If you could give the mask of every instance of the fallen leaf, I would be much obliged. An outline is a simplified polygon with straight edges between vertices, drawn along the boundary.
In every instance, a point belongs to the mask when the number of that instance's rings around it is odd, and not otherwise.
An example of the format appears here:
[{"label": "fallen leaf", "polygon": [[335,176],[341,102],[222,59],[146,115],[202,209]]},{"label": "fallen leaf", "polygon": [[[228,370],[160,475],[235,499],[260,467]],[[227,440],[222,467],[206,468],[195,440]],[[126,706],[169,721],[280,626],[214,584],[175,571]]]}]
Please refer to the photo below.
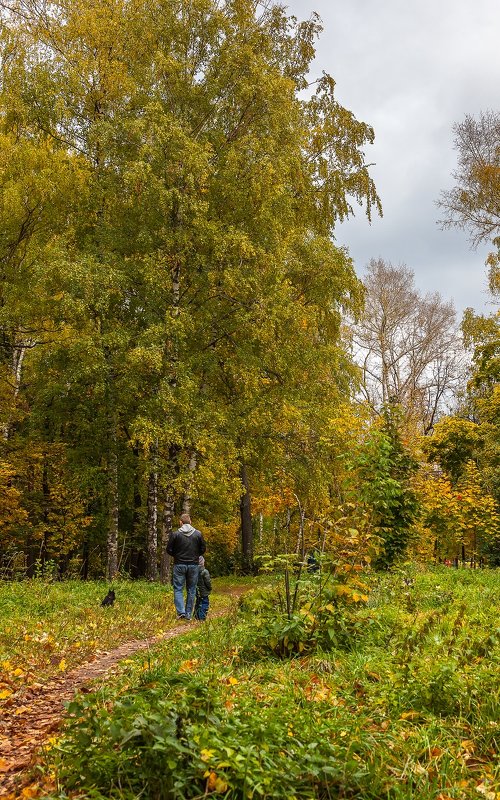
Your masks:
[{"label": "fallen leaf", "polygon": [[207,791],[214,791],[215,789],[217,779],[217,775],[214,771],[210,771],[210,772],[207,779],[207,783],[206,787]]},{"label": "fallen leaf", "polygon": [[38,784],[32,784],[23,788],[21,793],[21,797],[26,798],[33,798],[38,797],[40,792],[40,788]]},{"label": "fallen leaf", "polygon": [[421,716],[419,712],[415,711],[407,711],[409,712],[404,712],[400,715],[400,719],[405,720],[412,720],[417,719]]},{"label": "fallen leaf", "polygon": [[14,713],[16,715],[20,715],[30,710],[32,706],[28,706],[24,705],[17,708]]},{"label": "fallen leaf", "polygon": [[200,659],[192,659],[184,661],[180,664],[179,668],[179,672],[192,672],[194,668],[198,663]]},{"label": "fallen leaf", "polygon": [[496,800],[496,792],[491,790],[486,787],[484,783],[482,783],[476,786],[476,791],[488,800]]}]

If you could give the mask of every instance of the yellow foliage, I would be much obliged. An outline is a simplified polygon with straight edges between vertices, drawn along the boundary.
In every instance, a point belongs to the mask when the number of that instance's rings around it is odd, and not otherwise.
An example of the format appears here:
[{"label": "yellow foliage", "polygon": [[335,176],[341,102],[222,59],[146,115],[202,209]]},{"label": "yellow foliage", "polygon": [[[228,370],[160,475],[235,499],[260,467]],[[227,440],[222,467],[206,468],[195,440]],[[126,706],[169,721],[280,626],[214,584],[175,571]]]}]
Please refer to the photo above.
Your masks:
[{"label": "yellow foliage", "polygon": [[23,524],[27,518],[27,512],[20,506],[21,494],[13,485],[13,479],[15,475],[15,471],[13,467],[4,461],[0,461],[0,535],[7,536],[9,532],[12,528]]},{"label": "yellow foliage", "polygon": [[465,466],[462,477],[454,488],[445,476],[431,472],[421,473],[414,484],[423,508],[423,513],[418,527],[419,536],[417,542],[413,545],[419,556],[430,560],[435,555],[442,557],[453,557],[460,554],[462,544],[469,556],[480,554],[488,540],[500,538],[500,516],[498,507],[493,497],[486,492],[481,484],[479,471],[474,461],[469,461]]}]

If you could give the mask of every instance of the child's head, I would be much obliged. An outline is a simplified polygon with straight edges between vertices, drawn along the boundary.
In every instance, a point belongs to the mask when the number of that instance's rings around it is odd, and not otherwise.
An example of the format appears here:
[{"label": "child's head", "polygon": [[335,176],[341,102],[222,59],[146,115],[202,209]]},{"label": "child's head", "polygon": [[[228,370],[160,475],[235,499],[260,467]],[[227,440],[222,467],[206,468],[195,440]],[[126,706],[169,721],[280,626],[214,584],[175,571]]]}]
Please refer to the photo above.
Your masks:
[{"label": "child's head", "polygon": [[199,560],[198,562],[200,567],[203,568],[205,567],[205,560],[203,556],[199,556]]}]

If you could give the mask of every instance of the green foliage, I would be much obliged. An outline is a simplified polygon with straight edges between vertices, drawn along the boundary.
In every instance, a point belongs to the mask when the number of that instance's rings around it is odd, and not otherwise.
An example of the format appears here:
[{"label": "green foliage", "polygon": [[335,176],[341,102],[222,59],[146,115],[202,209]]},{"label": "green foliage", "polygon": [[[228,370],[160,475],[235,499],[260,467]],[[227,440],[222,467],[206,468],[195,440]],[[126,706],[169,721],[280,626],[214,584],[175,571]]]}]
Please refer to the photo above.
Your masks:
[{"label": "green foliage", "polygon": [[408,545],[419,510],[418,500],[409,480],[417,470],[417,465],[402,441],[399,429],[399,412],[397,407],[386,406],[383,413],[383,421],[380,428],[374,427],[369,431],[364,442],[359,446],[352,462],[356,483],[354,491],[369,510],[375,530],[382,540],[383,551],[374,564],[380,568],[387,568],[403,555]]},{"label": "green foliage", "polygon": [[289,658],[319,650],[330,650],[337,647],[352,648],[361,627],[368,624],[368,618],[358,611],[368,600],[366,583],[362,582],[356,573],[336,573],[336,568],[326,559],[322,559],[321,570],[311,575],[305,575],[301,564],[293,577],[286,565],[282,583],[261,590],[242,600],[241,607],[246,615],[248,627],[248,654],[256,658],[266,654],[273,654],[281,658]]},{"label": "green foliage", "polygon": [[443,417],[435,426],[431,436],[423,439],[423,448],[430,462],[439,464],[444,471],[448,474],[455,485],[460,478],[466,465],[471,459],[476,458],[484,444],[484,436],[479,425],[469,420],[456,417]]}]

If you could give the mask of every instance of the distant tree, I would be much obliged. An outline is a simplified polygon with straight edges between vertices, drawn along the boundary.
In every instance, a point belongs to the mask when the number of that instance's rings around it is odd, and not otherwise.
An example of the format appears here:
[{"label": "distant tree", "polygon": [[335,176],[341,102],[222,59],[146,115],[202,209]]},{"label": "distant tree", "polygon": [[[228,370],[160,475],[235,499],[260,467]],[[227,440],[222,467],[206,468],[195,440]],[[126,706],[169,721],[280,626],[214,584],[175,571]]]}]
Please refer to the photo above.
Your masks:
[{"label": "distant tree", "polygon": [[441,224],[446,228],[455,227],[468,231],[472,245],[476,247],[479,243],[494,240],[500,235],[500,112],[488,111],[480,113],[479,120],[468,114],[463,121],[454,125],[454,145],[458,153],[458,167],[451,175],[456,182],[454,187],[441,193],[438,206],[446,212]]},{"label": "distant tree", "polygon": [[438,464],[441,469],[450,477],[453,486],[455,486],[464,473],[465,468],[469,461],[476,459],[484,444],[484,436],[479,425],[472,421],[455,416],[442,418],[436,425],[432,435],[423,442],[423,448],[430,463]]},{"label": "distant tree", "polygon": [[360,320],[353,328],[354,356],[362,371],[362,393],[369,404],[378,413],[387,402],[398,404],[403,408],[406,421],[413,419],[421,431],[428,433],[462,381],[464,372],[464,354],[456,324],[456,314],[452,303],[444,301],[438,293],[422,296],[414,286],[414,273],[406,266],[395,267],[381,259],[371,259],[365,279],[365,308]]}]

